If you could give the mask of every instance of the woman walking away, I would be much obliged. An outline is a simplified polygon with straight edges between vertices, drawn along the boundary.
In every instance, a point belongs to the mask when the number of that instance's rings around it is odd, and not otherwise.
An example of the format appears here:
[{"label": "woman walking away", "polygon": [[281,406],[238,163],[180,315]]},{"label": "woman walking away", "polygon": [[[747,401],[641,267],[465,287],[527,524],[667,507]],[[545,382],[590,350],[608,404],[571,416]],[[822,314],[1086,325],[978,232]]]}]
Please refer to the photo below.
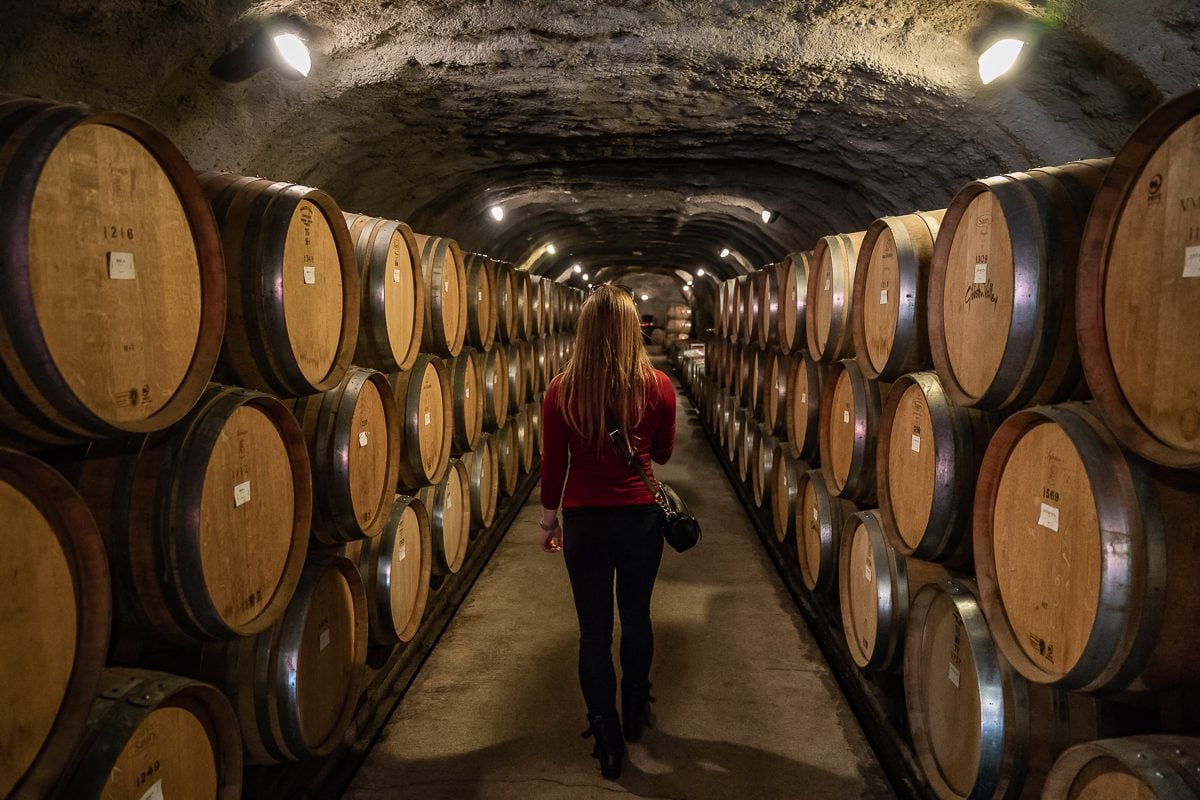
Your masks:
[{"label": "woman walking away", "polygon": [[[610,431],[621,431],[648,473],[651,459],[665,464],[674,447],[676,400],[670,378],[652,367],[643,346],[637,309],[629,292],[603,284],[590,295],[581,309],[573,357],[546,390],[543,413],[542,506],[542,548],[548,552],[563,551],[580,627],[579,676],[590,724],[585,736],[593,735],[603,777],[619,777],[624,757],[622,728],[615,705],[616,679],[611,657],[614,579],[621,626],[622,709],[625,740],[638,741],[649,721],[649,675],[654,648],[649,605],[663,550],[662,512],[640,477],[609,438]],[[561,499],[564,525],[556,518]]]}]

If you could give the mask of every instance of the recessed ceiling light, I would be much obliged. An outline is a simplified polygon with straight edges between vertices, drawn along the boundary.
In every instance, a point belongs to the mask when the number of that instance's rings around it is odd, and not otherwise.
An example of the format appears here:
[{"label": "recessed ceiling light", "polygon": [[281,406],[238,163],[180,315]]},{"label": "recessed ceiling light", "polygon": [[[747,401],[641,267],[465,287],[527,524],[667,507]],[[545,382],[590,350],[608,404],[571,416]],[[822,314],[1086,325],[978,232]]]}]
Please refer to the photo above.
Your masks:
[{"label": "recessed ceiling light", "polygon": [[582,269],[580,264],[575,264],[573,267],[573,271],[578,274],[582,272]]},{"label": "recessed ceiling light", "polygon": [[1007,38],[997,41],[979,56],[978,62],[980,78],[983,84],[989,84],[1002,75],[1009,71],[1016,63],[1025,43],[1018,39]]},{"label": "recessed ceiling light", "polygon": [[502,208],[498,206],[492,206],[490,209],[490,214],[494,220],[498,221],[502,220],[504,216],[504,212]]},{"label": "recessed ceiling light", "polygon": [[552,255],[556,254],[556,249],[555,245],[551,243],[547,245],[546,249],[548,253]]},{"label": "recessed ceiling light", "polygon": [[722,258],[724,258],[730,255],[730,250],[727,248],[723,248],[718,255]]},{"label": "recessed ceiling light", "polygon": [[586,281],[590,279],[588,278],[591,277],[587,274],[583,274],[582,276],[582,280]]},{"label": "recessed ceiling light", "polygon": [[649,300],[649,296],[647,294],[643,294],[639,296],[642,301],[647,301]]},{"label": "recessed ceiling light", "polygon": [[695,271],[697,276],[702,276],[705,274],[705,270],[703,268],[699,268]]}]

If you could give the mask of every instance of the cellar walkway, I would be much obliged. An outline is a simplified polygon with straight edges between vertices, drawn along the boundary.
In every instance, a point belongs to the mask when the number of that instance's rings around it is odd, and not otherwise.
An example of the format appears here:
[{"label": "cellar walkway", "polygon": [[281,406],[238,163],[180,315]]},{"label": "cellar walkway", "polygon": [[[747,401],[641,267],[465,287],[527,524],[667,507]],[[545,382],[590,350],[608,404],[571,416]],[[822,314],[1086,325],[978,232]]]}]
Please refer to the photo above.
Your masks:
[{"label": "cellar walkway", "polygon": [[705,539],[697,549],[682,555],[667,549],[653,600],[656,652],[653,676],[657,727],[631,748],[622,777],[613,783],[600,778],[589,740],[579,738],[587,723],[576,677],[577,628],[562,556],[543,554],[538,545],[539,498],[536,489],[387,725],[346,795],[347,800],[585,798],[811,798],[815,800],[880,800],[894,795],[817,647],[756,536],[705,439],[693,406],[680,394],[675,456],[655,473],[678,489],[702,521]]}]

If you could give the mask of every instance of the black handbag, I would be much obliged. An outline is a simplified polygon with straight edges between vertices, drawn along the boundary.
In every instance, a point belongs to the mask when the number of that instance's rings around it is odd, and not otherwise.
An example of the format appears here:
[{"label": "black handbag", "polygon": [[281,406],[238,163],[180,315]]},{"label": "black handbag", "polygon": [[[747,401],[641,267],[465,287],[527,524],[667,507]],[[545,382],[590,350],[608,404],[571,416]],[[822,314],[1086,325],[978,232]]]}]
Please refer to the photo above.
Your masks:
[{"label": "black handbag", "polygon": [[645,484],[664,514],[664,521],[661,528],[665,541],[678,552],[685,552],[699,543],[702,534],[699,523],[682,498],[666,484],[657,480],[657,489],[650,480],[638,459],[636,459],[626,439],[618,429],[609,433],[610,440],[629,465],[635,469]]}]

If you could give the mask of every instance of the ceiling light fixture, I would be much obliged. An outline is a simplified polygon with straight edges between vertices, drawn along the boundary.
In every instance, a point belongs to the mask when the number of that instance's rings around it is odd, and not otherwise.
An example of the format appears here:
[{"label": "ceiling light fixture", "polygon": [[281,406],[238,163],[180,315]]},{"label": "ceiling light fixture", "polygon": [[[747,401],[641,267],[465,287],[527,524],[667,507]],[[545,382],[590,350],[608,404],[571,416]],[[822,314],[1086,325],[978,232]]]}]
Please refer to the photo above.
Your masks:
[{"label": "ceiling light fixture", "polygon": [[577,274],[581,273],[582,271],[581,265],[577,263],[573,267],[573,271]]},{"label": "ceiling light fixture", "polygon": [[[583,281],[588,281],[590,276],[588,274],[584,274],[581,276]],[[589,288],[590,286],[592,284],[589,284]]]},{"label": "ceiling light fixture", "polygon": [[551,256],[557,253],[556,249],[555,244],[551,243],[546,246],[546,250]]},{"label": "ceiling light fixture", "polygon": [[646,294],[641,294],[639,298],[643,301],[648,301],[650,297]]},{"label": "ceiling light fixture", "polygon": [[270,67],[285,77],[296,79],[307,77],[311,73],[312,63],[310,51],[306,41],[304,24],[293,19],[278,18],[266,21],[245,40],[216,59],[210,67],[211,75],[230,83],[243,81]]},{"label": "ceiling light fixture", "polygon": [[998,41],[993,44],[979,56],[978,62],[980,78],[983,84],[987,85],[1013,68],[1017,62],[1025,43],[1020,39],[1006,38]]},{"label": "ceiling light fixture", "polygon": [[720,258],[727,258],[730,254],[730,250],[726,247],[721,250],[719,254]]},{"label": "ceiling light fixture", "polygon": [[696,276],[700,277],[704,276],[705,272],[706,271],[702,268],[698,268],[696,271]]},{"label": "ceiling light fixture", "polygon": [[776,221],[779,215],[777,211],[774,211],[764,208],[761,213],[761,218],[764,224],[770,224]]},{"label": "ceiling light fixture", "polygon": [[490,209],[490,214],[494,220],[498,221],[502,220],[504,216],[504,212],[502,208],[498,206],[492,206]]}]

